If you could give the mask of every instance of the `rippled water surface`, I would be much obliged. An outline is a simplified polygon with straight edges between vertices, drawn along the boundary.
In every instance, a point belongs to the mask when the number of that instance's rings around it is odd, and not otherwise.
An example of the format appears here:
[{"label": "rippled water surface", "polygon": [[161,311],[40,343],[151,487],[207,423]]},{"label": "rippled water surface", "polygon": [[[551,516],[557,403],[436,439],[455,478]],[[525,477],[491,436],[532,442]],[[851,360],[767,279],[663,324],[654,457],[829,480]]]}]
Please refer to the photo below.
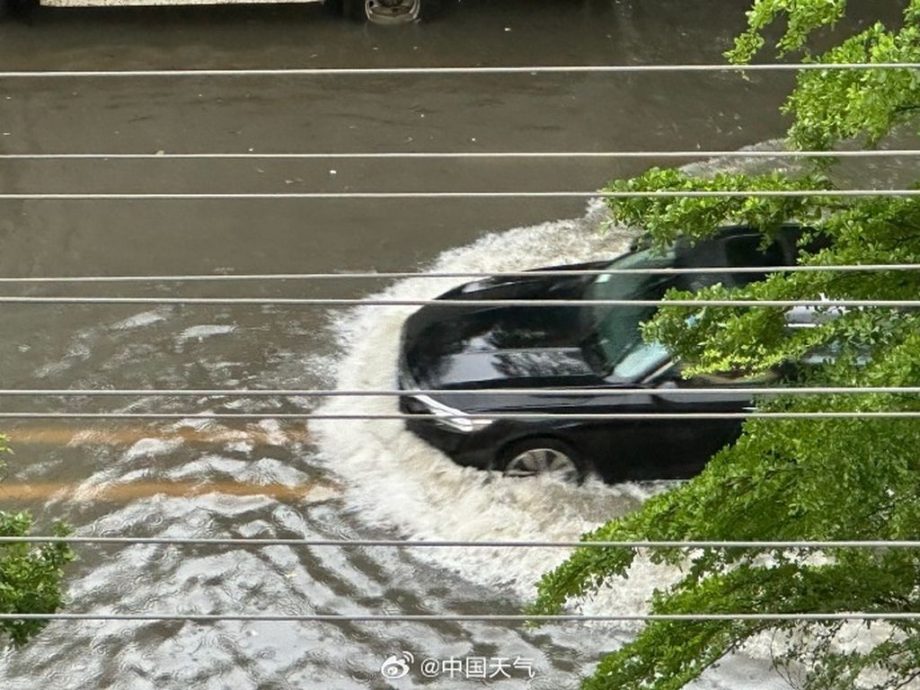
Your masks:
[{"label": "rippled water surface", "polygon": [[[398,421],[202,421],[200,412],[394,412],[394,399],[43,398],[1,400],[4,411],[171,412],[189,416],[170,421],[37,419],[3,424],[15,449],[0,493],[3,509],[31,508],[43,524],[65,518],[81,536],[251,537],[565,540],[635,507],[665,485],[565,486],[548,481],[514,481],[459,467],[404,431]],[[771,139],[783,131],[776,109],[790,83],[786,75],[523,76],[448,78],[277,78],[0,81],[0,152],[41,152],[732,149]],[[375,270],[498,271],[611,256],[623,250],[631,231],[605,227],[603,207],[578,200],[300,201],[0,202],[0,275],[18,276]],[[466,0],[437,22],[391,32],[334,21],[314,7],[109,11],[39,11],[30,24],[0,25],[0,69],[658,63],[717,61],[741,22],[746,2],[602,2]],[[55,622],[25,649],[0,654],[0,688],[16,690],[39,688],[385,688],[380,663],[403,650],[417,657],[518,657],[532,661],[535,678],[519,675],[496,686],[563,690],[635,628],[560,624],[529,631],[511,624],[459,623]],[[392,388],[398,331],[409,308],[322,309],[284,306],[150,306],[4,306],[0,334],[0,385],[5,388]],[[68,573],[70,612],[205,614],[518,613],[540,573],[565,556],[557,550],[134,546],[83,546]],[[25,192],[108,191],[592,190],[612,176],[639,172],[640,161],[159,161],[0,162],[0,190]],[[368,281],[19,287],[20,293],[53,295],[433,297],[453,284],[450,280],[417,278],[400,282]],[[649,592],[673,574],[638,561],[632,580],[615,584],[583,607],[594,613],[642,611]],[[756,662],[742,656],[705,676],[695,688],[779,688],[759,650]],[[426,680],[414,672],[392,687],[474,687],[476,681]]]}]

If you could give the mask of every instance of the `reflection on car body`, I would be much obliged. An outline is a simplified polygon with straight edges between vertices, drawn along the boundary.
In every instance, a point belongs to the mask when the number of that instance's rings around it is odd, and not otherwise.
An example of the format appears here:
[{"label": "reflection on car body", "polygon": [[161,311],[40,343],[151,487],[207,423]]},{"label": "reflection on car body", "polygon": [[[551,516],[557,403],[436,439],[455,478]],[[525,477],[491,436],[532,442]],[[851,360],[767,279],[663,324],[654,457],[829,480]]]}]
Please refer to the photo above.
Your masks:
[{"label": "reflection on car body", "polygon": [[[520,299],[599,300],[659,300],[670,287],[695,291],[712,284],[738,285],[764,278],[766,273],[730,273],[718,268],[794,265],[801,228],[785,226],[767,248],[761,247],[762,235],[754,229],[733,225],[694,245],[680,241],[668,250],[637,249],[613,260],[552,268],[557,271],[593,269],[712,267],[714,271],[697,274],[620,274],[494,277],[462,285],[438,297],[482,302],[472,306],[426,305],[408,318],[403,328],[399,362],[400,410],[411,415],[406,427],[460,464],[520,475],[554,472],[580,478],[593,470],[607,482],[688,477],[698,472],[713,453],[739,436],[742,422],[737,418],[654,418],[659,413],[736,413],[750,411],[753,398],[742,389],[769,382],[769,376],[754,380],[720,376],[682,377],[680,366],[662,345],[643,341],[639,326],[654,314],[655,306],[509,306],[492,302]],[[551,419],[489,419],[489,413],[504,415],[531,413],[560,415]],[[578,419],[577,414],[643,414],[631,419]],[[712,387],[724,391],[700,397],[680,393],[684,387]],[[586,392],[616,388],[623,394],[597,395]],[[503,395],[490,394],[489,389],[515,389]],[[557,394],[539,394],[540,389],[563,389]],[[413,390],[435,391],[428,395],[413,394]]]}]

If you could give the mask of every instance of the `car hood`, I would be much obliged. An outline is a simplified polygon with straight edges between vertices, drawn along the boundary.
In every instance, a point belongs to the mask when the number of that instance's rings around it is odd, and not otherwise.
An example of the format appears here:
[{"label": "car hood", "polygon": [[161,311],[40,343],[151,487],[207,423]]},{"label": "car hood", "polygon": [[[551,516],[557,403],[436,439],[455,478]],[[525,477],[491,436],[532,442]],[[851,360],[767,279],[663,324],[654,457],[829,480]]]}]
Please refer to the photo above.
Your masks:
[{"label": "car hood", "polygon": [[577,348],[530,348],[532,349],[488,352],[469,352],[439,357],[421,372],[421,379],[416,375],[416,379],[423,387],[437,389],[505,385],[505,386],[550,384],[571,385],[580,384],[597,377]]},{"label": "car hood", "polygon": [[448,309],[444,307],[428,308],[435,311],[419,315],[425,323],[408,325],[403,350],[404,368],[417,387],[431,389],[589,385],[600,380],[586,359],[579,343],[586,337],[583,309],[575,307],[489,307],[487,303],[481,307]]},{"label": "car hood", "polygon": [[[408,318],[402,332],[401,375],[405,386],[431,389],[589,385],[599,380],[582,354],[580,343],[587,337],[589,314],[584,308],[573,306],[545,307],[497,305],[494,301],[525,299],[556,300],[579,300],[591,278],[581,275],[540,276],[524,274],[496,277],[464,284],[442,295],[438,299],[472,301],[470,306],[428,304]],[[605,267],[608,261],[549,268],[564,271]]]}]

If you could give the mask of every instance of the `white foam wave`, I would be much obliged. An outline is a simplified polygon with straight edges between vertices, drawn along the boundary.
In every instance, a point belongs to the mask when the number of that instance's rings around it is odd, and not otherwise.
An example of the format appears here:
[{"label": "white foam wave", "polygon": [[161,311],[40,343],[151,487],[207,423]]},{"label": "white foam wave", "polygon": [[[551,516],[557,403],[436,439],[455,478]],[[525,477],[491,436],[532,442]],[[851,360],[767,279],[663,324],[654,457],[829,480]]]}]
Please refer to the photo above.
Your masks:
[{"label": "white foam wave", "polygon": [[[594,481],[578,487],[543,479],[515,480],[459,466],[405,430],[400,421],[315,422],[310,426],[320,450],[320,459],[344,479],[344,499],[351,512],[365,524],[394,529],[409,539],[480,541],[503,540],[568,541],[614,517],[635,509],[651,495],[668,487],[668,483],[608,486]],[[621,227],[610,226],[603,202],[592,201],[584,218],[557,221],[486,236],[470,245],[444,252],[430,268],[432,272],[502,272],[609,257],[624,251],[633,233]],[[333,328],[345,353],[335,366],[337,388],[395,388],[395,366],[400,328],[414,308],[363,308],[350,312]],[[421,549],[414,555],[456,572],[468,580],[500,589],[523,599],[533,598],[535,580],[566,557],[563,549]],[[789,687],[772,668],[771,657],[777,650],[775,640],[765,633],[749,641],[742,654],[735,654],[688,686],[700,690],[754,687],[770,690]],[[578,608],[588,614],[645,613],[653,590],[667,587],[680,573],[637,558],[627,578],[612,581]],[[742,170],[751,174],[779,169],[794,171],[800,166],[780,154],[776,157],[707,161],[686,166],[686,172],[704,175]],[[374,297],[401,299],[431,299],[463,280],[417,278],[400,282]],[[325,413],[389,413],[397,411],[395,399],[330,398],[320,410]],[[783,149],[780,141],[768,141],[749,148],[760,151]],[[634,630],[639,626],[623,625],[620,630]]]},{"label": "white foam wave", "polygon": [[[345,503],[364,523],[395,528],[408,537],[429,540],[514,540],[571,541],[610,518],[631,511],[662,485],[607,486],[596,480],[577,487],[542,478],[517,480],[457,465],[404,429],[401,421],[369,420],[311,424],[325,463],[345,479]],[[499,272],[608,257],[624,252],[632,234],[623,230],[601,231],[608,216],[602,203],[593,201],[582,219],[563,220],[486,236],[471,245],[446,252],[430,267],[433,272]],[[400,327],[412,308],[358,308],[335,326],[346,353],[338,364],[336,385],[342,389],[395,387],[395,366]],[[426,549],[418,554],[475,582],[499,587],[522,598],[532,597],[535,579],[566,556],[561,549]],[[616,610],[642,611],[654,585],[662,586],[664,573],[645,572],[606,594],[616,599]],[[397,299],[421,299],[433,297],[463,280],[413,278],[398,283],[378,296]],[[389,413],[397,411],[395,398],[363,399],[333,398],[320,409],[325,413]],[[647,571],[652,566],[640,562],[635,568]]]},{"label": "white foam wave", "polygon": [[[346,502],[360,520],[370,524],[394,527],[406,535],[421,539],[480,540],[572,540],[609,519],[632,510],[667,484],[607,486],[596,481],[576,488],[541,478],[521,481],[458,466],[407,431],[400,421],[368,420],[343,424],[314,422],[310,427],[320,447],[321,459],[345,479]],[[561,220],[484,236],[473,244],[444,252],[429,268],[433,272],[500,272],[608,258],[624,252],[636,232],[611,223],[604,202],[593,199],[582,218]],[[345,355],[336,363],[336,385],[343,389],[395,387],[395,366],[400,327],[415,307],[387,308],[362,307],[347,314],[333,326]],[[533,549],[502,553],[481,549],[425,551],[419,556],[433,559],[469,579],[487,585],[501,584],[523,598],[532,597],[535,579],[565,556],[564,552]],[[583,605],[584,610],[642,612],[653,588],[665,586],[676,574],[637,560],[631,578],[614,583],[592,601]],[[778,157],[706,161],[687,165],[685,171],[703,175],[732,171],[758,172],[795,165],[781,157],[782,142],[775,140],[751,146],[752,151],[778,150]],[[401,281],[374,297],[401,299],[431,299],[464,280],[429,277]],[[397,411],[395,399],[331,398],[320,410],[326,413],[389,413]]]},{"label": "white foam wave", "polygon": [[108,326],[112,330],[126,330],[145,327],[165,320],[167,316],[164,310],[152,310],[139,313]]},{"label": "white foam wave", "polygon": [[218,324],[208,324],[206,325],[198,325],[190,327],[182,331],[177,337],[177,342],[180,344],[190,340],[195,340],[200,341],[206,338],[233,333],[236,329],[236,326],[231,324],[222,325]]}]

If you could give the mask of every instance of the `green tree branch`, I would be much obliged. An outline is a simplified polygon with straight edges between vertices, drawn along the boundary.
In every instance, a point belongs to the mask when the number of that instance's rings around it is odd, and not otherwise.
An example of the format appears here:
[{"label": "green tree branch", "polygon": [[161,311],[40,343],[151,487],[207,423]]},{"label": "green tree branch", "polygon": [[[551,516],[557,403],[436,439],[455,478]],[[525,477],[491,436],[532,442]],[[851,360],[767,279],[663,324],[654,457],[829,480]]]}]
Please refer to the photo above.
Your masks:
[{"label": "green tree branch", "polygon": [[[583,536],[586,541],[693,540],[915,540],[920,534],[920,427],[911,419],[748,419],[738,442],[718,453],[697,478],[646,502],[638,512],[612,521]],[[826,364],[808,368],[806,384],[837,386],[920,386],[920,313],[895,309],[827,310],[815,328],[789,329],[782,309],[662,307],[644,328],[646,338],[664,343],[684,363],[689,374],[735,369],[755,373],[800,360],[817,349],[836,353]],[[920,679],[920,625],[906,620],[875,626],[857,649],[842,644],[843,623],[794,624],[760,621],[650,622],[635,639],[605,658],[583,687],[593,690],[676,690],[756,635],[771,631],[787,640],[775,660],[809,690],[837,690],[854,687],[896,689]],[[920,554],[915,550],[838,550],[816,556],[803,550],[703,549],[690,554],[678,549],[651,549],[652,562],[682,565],[682,576],[649,602],[653,613],[920,611]],[[801,264],[920,263],[920,200],[879,196],[865,199],[728,197],[609,199],[615,221],[646,230],[657,245],[706,238],[720,225],[740,223],[761,229],[766,240],[783,223],[798,221],[830,241],[827,248],[800,253]],[[831,149],[845,142],[872,146],[896,131],[912,135],[920,131],[920,75],[916,69],[802,71],[784,109],[792,118],[788,141],[796,149]],[[746,63],[766,46],[765,31],[782,18],[786,29],[774,46],[780,56],[798,52],[809,62],[840,63],[920,62],[920,0],[906,2],[902,26],[889,28],[877,23],[820,55],[809,47],[814,33],[839,21],[847,10],[846,0],[757,0],[748,16],[748,28],[726,55],[734,62]],[[707,285],[693,296],[723,299],[917,299],[920,277],[914,272],[841,273],[818,271],[778,274],[743,287]],[[674,169],[652,169],[636,178],[611,182],[613,191],[710,191],[831,189],[836,160],[786,172],[693,176]],[[541,579],[531,613],[557,613],[616,578],[625,578],[639,553],[631,549],[584,547]],[[771,398],[757,402],[767,412],[920,410],[920,400],[908,394]],[[670,299],[690,296],[675,290]]]},{"label": "green tree branch", "polygon": [[[52,543],[36,546],[26,543],[0,543],[0,613],[53,613],[63,605],[62,584],[64,566],[75,558],[74,553],[66,543]],[[17,646],[23,644],[47,625],[47,620],[5,619],[0,621],[0,643],[7,642]],[[33,526],[33,520],[29,513],[0,511],[0,537],[22,537],[29,534]],[[52,528],[54,536],[65,536],[69,531],[62,523],[55,523]],[[8,451],[7,439],[0,434],[0,456]]]}]

